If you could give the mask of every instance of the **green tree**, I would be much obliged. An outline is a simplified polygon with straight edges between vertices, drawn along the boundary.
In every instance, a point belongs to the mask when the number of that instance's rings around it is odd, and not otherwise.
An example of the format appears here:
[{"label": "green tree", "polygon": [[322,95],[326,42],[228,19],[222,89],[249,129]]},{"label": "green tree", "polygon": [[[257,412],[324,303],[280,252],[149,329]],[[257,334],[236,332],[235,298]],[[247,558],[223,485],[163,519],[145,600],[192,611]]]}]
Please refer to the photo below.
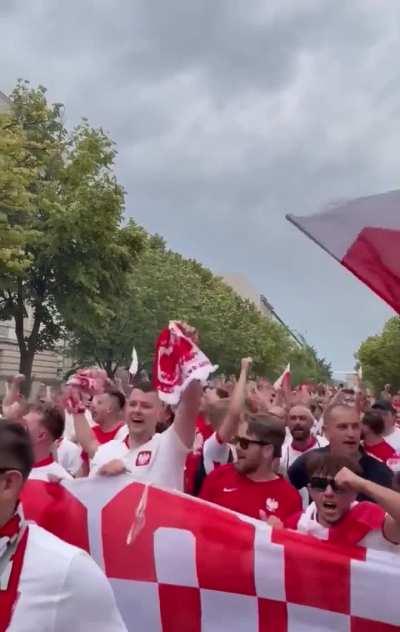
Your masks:
[{"label": "green tree", "polygon": [[400,388],[400,319],[396,316],[387,321],[381,333],[377,335],[369,337],[361,344],[356,356],[358,361],[362,367],[364,381],[371,386],[378,393],[383,390],[385,384],[390,383],[396,391]]},{"label": "green tree", "polygon": [[135,343],[142,366],[151,369],[155,337],[170,320],[178,319],[188,321],[199,329],[201,337],[201,346],[205,353],[220,366],[220,370],[227,374],[236,373],[238,369],[238,362],[242,356],[251,355],[254,359],[254,369],[258,375],[277,376],[287,361],[293,346],[284,328],[262,316],[253,304],[240,298],[225,283],[196,261],[187,259],[167,249],[161,237],[149,237],[132,274],[130,292],[122,303],[116,319],[105,322],[100,336],[79,335],[76,339],[74,350],[81,363],[97,362],[111,373],[122,365],[129,366],[131,347]]},{"label": "green tree", "polygon": [[19,81],[11,96],[11,110],[0,116],[0,225],[1,230],[0,279],[0,319],[13,319],[20,353],[20,371],[26,375],[29,383],[35,354],[42,349],[54,349],[65,330],[91,331],[98,327],[103,319],[111,319],[120,298],[126,291],[127,275],[132,269],[137,252],[141,249],[144,234],[132,222],[123,227],[124,192],[113,174],[115,151],[113,143],[101,129],[92,129],[86,120],[70,132],[65,128],[63,117],[63,107],[59,104],[48,104],[44,87],[32,89],[28,83]]},{"label": "green tree", "polygon": [[292,353],[290,357],[292,377],[293,384],[296,385],[310,381],[314,383],[330,383],[332,379],[332,372],[331,365],[323,358],[320,359],[315,349],[304,341],[304,346],[296,348]]}]

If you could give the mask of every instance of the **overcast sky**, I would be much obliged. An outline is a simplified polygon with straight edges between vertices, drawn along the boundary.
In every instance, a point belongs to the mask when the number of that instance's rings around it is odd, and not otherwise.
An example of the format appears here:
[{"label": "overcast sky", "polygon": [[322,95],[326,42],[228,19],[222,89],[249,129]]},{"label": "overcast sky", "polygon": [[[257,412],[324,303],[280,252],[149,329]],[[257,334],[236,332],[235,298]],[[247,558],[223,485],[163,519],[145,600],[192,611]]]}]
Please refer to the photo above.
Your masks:
[{"label": "overcast sky", "polygon": [[241,273],[270,300],[279,314],[332,362],[335,369],[352,369],[355,350],[363,338],[377,332],[391,312],[384,304],[284,219],[285,213],[312,214],[327,202],[400,188],[400,3],[396,0],[250,0],[68,0],[0,0],[0,90],[10,92],[19,76],[47,86],[50,100],[65,102],[68,126],[87,116],[93,125],[102,125],[117,143],[119,153],[117,165],[118,177],[127,190],[127,213],[151,231],[162,233],[172,248],[205,264],[218,273]]}]

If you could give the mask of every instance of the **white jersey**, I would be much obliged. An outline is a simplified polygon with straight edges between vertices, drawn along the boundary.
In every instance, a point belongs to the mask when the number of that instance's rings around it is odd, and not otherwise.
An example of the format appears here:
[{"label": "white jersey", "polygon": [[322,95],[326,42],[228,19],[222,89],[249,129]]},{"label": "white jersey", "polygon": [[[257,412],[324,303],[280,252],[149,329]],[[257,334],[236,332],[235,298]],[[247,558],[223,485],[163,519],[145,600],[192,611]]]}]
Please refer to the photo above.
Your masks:
[{"label": "white jersey", "polygon": [[216,466],[223,465],[228,463],[231,455],[233,460],[236,460],[236,451],[234,447],[227,443],[222,442],[217,433],[215,432],[204,442],[203,449],[203,463],[206,474],[208,474],[214,470]]},{"label": "white jersey", "polygon": [[57,450],[57,460],[60,465],[70,474],[74,477],[78,473],[83,463],[82,456],[81,458],[82,451],[81,447],[76,444],[68,439],[64,437],[59,444]]},{"label": "white jersey", "polygon": [[185,464],[187,455],[190,451],[181,441],[172,424],[164,433],[156,433],[148,442],[137,448],[130,450],[126,441],[113,440],[99,446],[91,462],[90,477],[94,476],[103,465],[115,459],[123,461],[128,472],[132,472],[137,480],[162,486],[170,489],[183,490]]},{"label": "white jersey", "polygon": [[47,482],[51,480],[51,476],[57,477],[59,479],[63,480],[67,479],[68,480],[72,479],[72,477],[59,463],[55,461],[51,461],[42,465],[38,464],[39,465],[33,467],[29,475],[29,479],[40,480]]},{"label": "white jersey", "polygon": [[396,427],[389,435],[384,436],[384,439],[395,451],[400,453],[400,429]]},{"label": "white jersey", "polygon": [[317,436],[319,437],[314,437],[315,441],[310,447],[302,451],[294,449],[292,444],[293,438],[282,446],[282,453],[280,463],[280,472],[285,475],[286,475],[289,468],[298,457],[305,453],[318,448],[326,446],[329,442],[326,438],[322,436]]},{"label": "white jersey", "polygon": [[92,632],[126,632],[126,628],[118,611],[110,584],[101,570],[87,553],[66,543],[35,524],[30,523],[27,544],[19,584],[19,597],[7,632]]}]

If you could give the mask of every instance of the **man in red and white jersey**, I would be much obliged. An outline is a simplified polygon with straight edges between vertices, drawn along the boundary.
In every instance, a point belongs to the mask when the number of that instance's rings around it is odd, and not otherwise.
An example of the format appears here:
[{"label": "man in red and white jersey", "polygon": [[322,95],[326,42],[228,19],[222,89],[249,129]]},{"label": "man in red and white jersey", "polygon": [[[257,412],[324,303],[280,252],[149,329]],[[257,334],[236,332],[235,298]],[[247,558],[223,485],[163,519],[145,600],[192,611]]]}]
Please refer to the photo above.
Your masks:
[{"label": "man in red and white jersey", "polygon": [[152,483],[172,489],[183,490],[184,470],[186,458],[193,444],[195,423],[199,408],[202,391],[201,382],[193,381],[187,387],[181,397],[172,425],[164,433],[155,433],[156,426],[163,414],[163,406],[154,387],[149,383],[144,383],[133,388],[126,407],[126,417],[129,433],[125,440],[113,440],[101,445],[92,445],[91,449],[95,451],[91,466],[91,477],[97,474],[116,475],[125,471],[132,472],[138,480]]},{"label": "man in red and white jersey", "polygon": [[112,632],[127,632],[117,608],[112,590],[105,575],[87,553],[60,540],[34,523],[26,523],[19,505],[19,498],[25,481],[28,477],[34,459],[29,435],[21,424],[4,421],[0,426],[0,632],[70,632],[74,630],[94,630]]},{"label": "man in red and white jersey", "polygon": [[397,452],[390,444],[385,441],[384,432],[385,434],[385,425],[382,413],[378,410],[370,410],[363,415],[362,422],[363,447],[366,453],[371,455],[386,463],[389,460],[397,456]]},{"label": "man in red and white jersey", "polygon": [[287,426],[290,432],[290,439],[284,443],[282,450],[282,456],[280,462],[280,469],[282,473],[287,474],[289,468],[296,459],[303,454],[313,449],[325,446],[329,443],[325,438],[313,436],[311,432],[314,424],[314,418],[309,408],[302,405],[297,405],[290,408],[287,419]]},{"label": "man in red and white jersey", "polygon": [[[322,454],[315,453],[308,458],[309,490],[313,501],[303,513],[297,513],[283,522],[285,526],[313,536],[320,539],[343,545],[358,545],[390,552],[400,553],[400,494],[362,477],[362,469],[358,463],[346,457],[339,457],[328,453]],[[368,496],[373,502],[366,501],[356,502],[357,495]]]},{"label": "man in red and white jersey", "polygon": [[90,409],[94,424],[90,430],[91,437],[88,438],[88,426],[86,418],[82,420],[82,414],[85,415],[86,411],[84,404],[75,401],[76,410],[80,415],[74,418],[74,423],[77,441],[81,446],[85,446],[82,453],[82,457],[84,465],[79,474],[86,475],[89,473],[89,459],[92,459],[99,445],[103,445],[113,440],[122,441],[128,436],[128,429],[124,420],[126,400],[124,394],[120,391],[116,389],[110,389],[103,393],[95,395],[90,404]]},{"label": "man in red and white jersey", "polygon": [[281,456],[281,449],[285,436],[285,432],[281,422],[268,414],[245,415],[245,421],[239,426],[239,434],[234,440],[237,452],[237,463],[222,466],[210,473],[204,481],[200,495],[203,499],[255,518],[267,520],[278,518],[282,520],[301,508],[301,499],[299,494],[288,481],[274,472],[273,467],[274,459]]},{"label": "man in red and white jersey", "polygon": [[64,430],[64,418],[63,411],[56,406],[47,403],[43,404],[32,405],[22,419],[22,424],[27,430],[31,438],[34,456],[34,463],[28,478],[47,481],[66,479],[71,479],[72,477],[66,469],[54,459],[57,449],[57,443],[62,437]]},{"label": "man in red and white jersey", "polygon": [[373,404],[372,409],[380,412],[384,420],[385,427],[384,438],[387,443],[397,452],[400,452],[400,428],[397,427],[396,422],[396,410],[394,409],[390,400],[378,400]]}]

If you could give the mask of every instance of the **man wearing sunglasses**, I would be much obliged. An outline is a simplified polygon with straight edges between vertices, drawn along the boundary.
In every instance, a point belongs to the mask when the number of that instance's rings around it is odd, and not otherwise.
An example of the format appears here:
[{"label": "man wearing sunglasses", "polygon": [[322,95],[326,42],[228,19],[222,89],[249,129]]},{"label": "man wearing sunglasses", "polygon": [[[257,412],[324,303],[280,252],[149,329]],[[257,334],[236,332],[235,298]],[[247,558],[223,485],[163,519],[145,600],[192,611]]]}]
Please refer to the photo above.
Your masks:
[{"label": "man wearing sunglasses", "polygon": [[111,588],[106,577],[87,553],[62,541],[35,524],[25,522],[19,503],[19,497],[33,464],[34,458],[29,434],[21,424],[4,421],[0,422],[0,630],[11,632],[70,632],[74,630],[103,630],[109,632],[126,632],[126,628],[119,614]]},{"label": "man wearing sunglasses", "polygon": [[[328,453],[316,456],[314,452],[308,460],[309,490],[312,502],[303,513],[298,513],[284,522],[285,526],[330,542],[350,546],[358,545],[400,554],[400,494],[363,478],[360,465],[346,457],[336,457]],[[374,502],[363,501],[358,503],[356,499],[359,494],[370,497]]]},{"label": "man wearing sunglasses", "polygon": [[[393,474],[387,466],[365,452],[360,445],[361,435],[361,424],[360,415],[355,407],[344,404],[334,404],[325,411],[324,418],[325,435],[329,441],[328,446],[314,450],[311,454],[330,454],[339,457],[346,457],[359,463],[364,478],[383,486],[391,488],[393,481]],[[297,458],[289,468],[288,475],[290,482],[299,490],[309,485],[309,476],[307,468],[307,461],[310,455],[306,453]],[[370,500],[363,491],[359,491],[358,500]]]},{"label": "man wearing sunglasses", "polygon": [[239,427],[239,434],[234,438],[237,454],[237,462],[218,467],[206,477],[200,495],[203,499],[255,518],[267,520],[278,518],[282,521],[291,514],[301,509],[301,501],[299,493],[283,478],[275,473],[273,467],[274,459],[281,457],[281,450],[285,435],[284,427],[280,421],[268,414],[246,415],[245,420]]}]

